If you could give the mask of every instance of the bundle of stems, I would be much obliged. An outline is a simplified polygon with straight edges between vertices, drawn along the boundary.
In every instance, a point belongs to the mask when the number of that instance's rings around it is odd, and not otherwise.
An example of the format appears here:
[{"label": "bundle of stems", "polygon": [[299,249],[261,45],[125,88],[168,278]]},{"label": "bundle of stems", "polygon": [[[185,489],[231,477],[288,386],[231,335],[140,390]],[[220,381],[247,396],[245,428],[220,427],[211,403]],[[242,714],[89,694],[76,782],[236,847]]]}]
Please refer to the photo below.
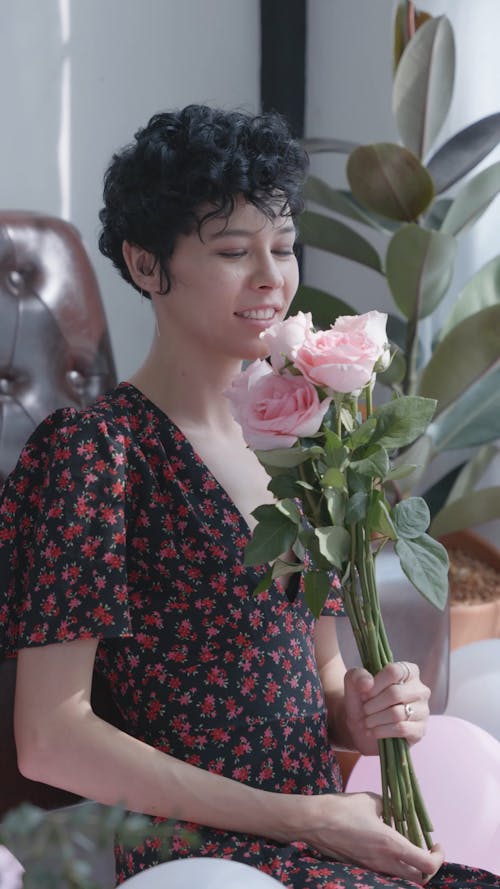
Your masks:
[{"label": "bundle of stems", "polygon": [[[344,602],[363,666],[373,675],[377,674],[383,667],[394,661],[383,621],[376,581],[373,549],[374,544],[364,522],[360,522],[351,526],[351,540],[352,544],[349,575],[344,582]],[[433,827],[426,809],[412,763],[407,740],[400,738],[386,738],[378,741],[382,783],[383,819],[386,824],[390,825],[416,845],[422,847],[424,843],[429,850],[433,846],[431,835]]]}]

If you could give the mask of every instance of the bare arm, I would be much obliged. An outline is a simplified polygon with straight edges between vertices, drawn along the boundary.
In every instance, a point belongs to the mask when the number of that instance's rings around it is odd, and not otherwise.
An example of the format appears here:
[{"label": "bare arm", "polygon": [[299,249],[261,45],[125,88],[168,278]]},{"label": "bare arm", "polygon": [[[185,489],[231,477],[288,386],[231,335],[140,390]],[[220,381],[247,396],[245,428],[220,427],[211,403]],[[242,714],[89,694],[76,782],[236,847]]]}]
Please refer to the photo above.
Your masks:
[{"label": "bare arm", "polygon": [[431,854],[417,848],[380,822],[380,800],[369,794],[311,796],[289,795],[259,790],[190,765],[159,751],[104,722],[93,713],[90,703],[91,678],[97,643],[94,639],[39,647],[19,652],[15,714],[15,729],[20,769],[27,777],[60,786],[105,804],[125,804],[130,810],[189,821],[223,829],[262,836],[286,843],[300,839],[338,860],[355,862],[372,869],[419,881],[422,872],[433,873],[439,866],[443,857],[439,851]]}]

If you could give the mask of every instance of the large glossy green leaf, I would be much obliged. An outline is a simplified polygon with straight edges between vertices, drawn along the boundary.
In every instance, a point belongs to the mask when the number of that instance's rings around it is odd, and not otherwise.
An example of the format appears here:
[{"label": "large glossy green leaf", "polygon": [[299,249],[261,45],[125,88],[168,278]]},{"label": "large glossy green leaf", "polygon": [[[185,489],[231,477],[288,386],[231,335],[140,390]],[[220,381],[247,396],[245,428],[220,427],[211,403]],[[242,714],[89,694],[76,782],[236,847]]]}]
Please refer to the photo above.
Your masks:
[{"label": "large glossy green leaf", "polygon": [[394,22],[394,71],[396,70],[403,52],[411,38],[410,29],[417,30],[423,23],[431,18],[430,14],[425,12],[409,8],[407,0],[398,4]]},{"label": "large glossy green leaf", "polygon": [[424,229],[414,224],[404,227],[392,237],[388,247],[386,258],[386,270],[387,280],[397,306],[406,318],[411,318],[417,313],[419,318],[424,318],[433,312],[439,304],[447,291],[452,279],[455,253],[455,240],[449,235]]},{"label": "large glossy green leaf", "polygon": [[425,216],[423,222],[426,228],[430,228],[435,230],[439,230],[446,215],[453,201],[451,198],[443,198],[433,202],[429,211]]},{"label": "large glossy green leaf", "polygon": [[457,298],[450,313],[442,325],[439,335],[439,340],[443,340],[450,330],[466,318],[486,308],[500,303],[500,255],[495,257],[477,272],[473,276],[467,283]]},{"label": "large glossy green leaf", "polygon": [[430,525],[429,532],[434,537],[440,537],[446,534],[472,527],[500,518],[500,485],[468,493],[465,497],[455,500],[444,507],[435,517]]},{"label": "large glossy green leaf", "polygon": [[464,497],[474,490],[493,460],[500,454],[500,450],[495,444],[487,444],[477,449],[471,458],[461,468],[449,492],[446,502],[447,505],[454,501]]},{"label": "large glossy green leaf", "polygon": [[442,232],[456,235],[467,230],[485,211],[500,191],[500,160],[468,180],[466,184],[459,190],[443,221],[441,228]]},{"label": "large glossy green leaf", "polygon": [[456,401],[461,395],[495,369],[500,362],[500,304],[486,308],[468,317],[454,327],[437,347],[422,374],[419,389],[420,395],[438,399],[438,415],[449,405]]},{"label": "large glossy green leaf", "polygon": [[311,137],[300,140],[302,145],[308,153],[335,153],[348,154],[357,147],[358,143],[346,140],[316,137]]},{"label": "large glossy green leaf", "polygon": [[423,23],[407,46],[400,61],[394,78],[393,91],[393,109],[400,134],[405,146],[418,157],[423,158],[432,146],[444,122],[450,106],[453,90],[455,67],[455,49],[453,32],[449,20],[443,15]]},{"label": "large glossy green leaf", "polygon": [[466,388],[455,401],[449,403],[429,426],[428,432],[437,451],[454,450],[481,445],[494,440],[500,437],[500,348],[497,362],[492,367],[488,367],[481,376]]},{"label": "large glossy green leaf", "polygon": [[295,315],[298,311],[307,312],[311,312],[314,326],[315,328],[324,330],[329,328],[335,321],[338,316],[357,314],[353,308],[338,298],[319,289],[304,285],[300,285],[291,304],[288,315]]},{"label": "large glossy green leaf", "polygon": [[380,258],[374,247],[364,238],[346,225],[334,219],[306,210],[299,218],[299,239],[303,244],[321,249],[346,258],[378,271],[382,271]]},{"label": "large glossy green leaf", "polygon": [[434,195],[434,189],[431,177],[415,155],[401,146],[391,143],[376,143],[357,147],[349,156],[346,168],[347,177],[354,197],[360,202],[379,215],[401,221],[412,221],[417,219],[431,203]]},{"label": "large glossy green leaf", "polygon": [[500,141],[500,111],[479,120],[460,131],[444,144],[428,161],[427,168],[433,180],[436,194],[444,192],[478,165],[480,161],[490,153]]},{"label": "large glossy green leaf", "polygon": [[303,191],[303,195],[306,199],[314,202],[327,209],[375,229],[383,231],[393,231],[397,224],[370,212],[358,203],[348,191],[333,188],[320,178],[312,175],[307,178]]}]

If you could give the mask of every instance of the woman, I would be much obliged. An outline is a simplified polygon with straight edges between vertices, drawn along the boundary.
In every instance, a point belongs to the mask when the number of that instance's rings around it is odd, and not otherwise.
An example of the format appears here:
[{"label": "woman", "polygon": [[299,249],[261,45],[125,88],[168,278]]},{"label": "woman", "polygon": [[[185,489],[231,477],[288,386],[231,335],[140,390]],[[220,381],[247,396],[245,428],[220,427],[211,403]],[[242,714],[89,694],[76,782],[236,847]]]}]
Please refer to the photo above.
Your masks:
[{"label": "woman", "polygon": [[[334,614],[340,610],[335,586],[318,622],[313,621],[301,594],[278,584],[255,600],[251,594],[261,572],[242,567],[242,554],[253,525],[252,510],[270,498],[265,472],[243,440],[224,393],[244,359],[264,358],[260,332],[287,312],[299,281],[293,241],[307,159],[278,115],[252,116],[191,106],[180,112],[156,115],[112,161],[106,175],[100,247],[133,286],[152,300],[157,326],[151,350],[136,374],[86,411],[62,410],[49,417],[31,438],[4,490],[3,512],[18,528],[16,540],[3,548],[2,577],[9,577],[9,594],[17,600],[8,642],[19,649],[15,723],[20,770],[28,777],[63,787],[106,804],[124,803],[131,810],[195,825],[199,843],[193,854],[235,858],[265,870],[289,887],[406,885],[406,881],[463,886],[500,885],[491,875],[442,866],[442,849],[420,850],[380,821],[380,800],[371,794],[344,794],[331,743],[374,755],[379,737],[401,736],[415,743],[425,732],[428,693],[414,664],[391,664],[374,678],[362,669],[345,670],[336,641]],[[91,711],[90,694],[93,667],[106,676],[123,718],[124,732],[102,721]],[[158,862],[155,840],[118,857],[119,880]],[[193,855],[182,835],[174,843],[174,856]]]}]

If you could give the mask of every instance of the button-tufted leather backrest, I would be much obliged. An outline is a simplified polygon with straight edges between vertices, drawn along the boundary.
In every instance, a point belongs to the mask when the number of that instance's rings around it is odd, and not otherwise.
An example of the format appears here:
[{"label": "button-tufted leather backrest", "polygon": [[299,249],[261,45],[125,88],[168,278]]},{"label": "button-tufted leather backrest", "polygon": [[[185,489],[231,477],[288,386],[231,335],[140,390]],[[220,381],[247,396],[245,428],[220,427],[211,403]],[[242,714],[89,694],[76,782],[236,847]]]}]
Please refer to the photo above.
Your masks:
[{"label": "button-tufted leather backrest", "polygon": [[84,407],[116,383],[116,374],[103,307],[95,275],[77,230],[64,220],[24,211],[5,211],[0,213],[0,485],[15,463],[21,448],[35,427],[54,409],[68,405]]}]

